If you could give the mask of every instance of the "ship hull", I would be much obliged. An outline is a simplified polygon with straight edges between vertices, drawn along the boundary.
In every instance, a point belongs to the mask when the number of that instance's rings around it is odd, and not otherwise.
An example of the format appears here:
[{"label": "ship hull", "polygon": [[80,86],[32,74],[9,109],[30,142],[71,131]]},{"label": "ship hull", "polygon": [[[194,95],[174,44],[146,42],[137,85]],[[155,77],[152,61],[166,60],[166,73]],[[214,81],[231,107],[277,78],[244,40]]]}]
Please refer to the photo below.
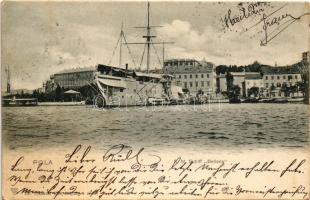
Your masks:
[{"label": "ship hull", "polygon": [[136,106],[159,105],[165,105],[168,103],[169,99],[168,95],[165,90],[165,87],[163,83],[150,82],[146,82],[138,81],[132,78],[118,78],[106,76],[104,77],[101,76],[101,78],[97,78],[96,82],[99,90],[99,96],[94,97],[94,105],[101,107],[113,107]]}]

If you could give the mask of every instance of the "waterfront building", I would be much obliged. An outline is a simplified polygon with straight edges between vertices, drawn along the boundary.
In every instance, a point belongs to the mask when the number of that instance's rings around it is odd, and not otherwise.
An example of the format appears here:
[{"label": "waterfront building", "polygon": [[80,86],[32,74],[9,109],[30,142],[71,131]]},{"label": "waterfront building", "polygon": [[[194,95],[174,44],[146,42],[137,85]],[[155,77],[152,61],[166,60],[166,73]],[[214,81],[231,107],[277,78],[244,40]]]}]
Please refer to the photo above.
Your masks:
[{"label": "waterfront building", "polygon": [[[301,73],[294,68],[276,67],[262,67],[263,76],[262,78],[264,87],[267,91],[267,97],[281,97],[285,96],[284,93],[281,89],[282,88],[288,86],[286,87],[296,86],[299,91],[297,82],[298,83],[302,82],[302,80]],[[290,95],[297,96],[301,96],[303,95],[299,92],[295,92],[297,93],[293,93]]]},{"label": "waterfront building", "polygon": [[216,82],[216,77],[214,64],[206,61],[207,60],[198,61],[194,59],[168,59],[170,60],[165,60],[163,69],[164,73],[174,75],[173,83],[178,86],[182,87],[183,91],[188,92],[192,95],[195,95],[201,91],[205,94],[211,94],[211,95],[215,94]]},{"label": "waterfront building", "polygon": [[240,94],[243,98],[245,95],[245,72],[230,72],[230,73],[233,77],[233,85],[235,85],[239,86],[240,90]]},{"label": "waterfront building", "polygon": [[260,91],[261,91],[263,87],[263,83],[261,74],[257,72],[246,72],[245,79],[245,88],[246,96],[248,97],[254,94],[251,92],[250,91],[255,88],[257,90],[258,94],[254,96],[257,97],[259,92]]},{"label": "waterfront building", "polygon": [[226,93],[227,91],[227,85],[226,78],[226,74],[222,74],[222,73],[216,76],[216,84],[217,92],[220,93]]},{"label": "waterfront building", "polygon": [[276,87],[282,87],[283,85],[292,86],[296,85],[297,83],[302,81],[301,73],[299,71],[292,69],[290,70],[286,68],[281,67],[262,67],[263,79],[263,83],[265,88]]},{"label": "waterfront building", "polygon": [[256,72],[231,72],[231,74],[233,77],[233,85],[236,85],[240,87],[240,95],[243,97],[248,97],[249,95],[249,91],[253,88],[262,88],[263,86],[262,81],[262,77],[260,73]]},{"label": "waterfront building", "polygon": [[45,84],[45,88],[46,92],[54,91],[56,87],[59,86],[62,88],[67,89],[77,89],[81,87],[85,86],[92,82],[94,78],[94,76],[97,70],[96,67],[83,67],[85,68],[80,68],[66,69],[50,76],[50,80],[48,80]]},{"label": "waterfront building", "polygon": [[310,60],[310,53],[308,50],[307,52],[303,52],[302,55],[302,61],[306,61],[309,62]]}]

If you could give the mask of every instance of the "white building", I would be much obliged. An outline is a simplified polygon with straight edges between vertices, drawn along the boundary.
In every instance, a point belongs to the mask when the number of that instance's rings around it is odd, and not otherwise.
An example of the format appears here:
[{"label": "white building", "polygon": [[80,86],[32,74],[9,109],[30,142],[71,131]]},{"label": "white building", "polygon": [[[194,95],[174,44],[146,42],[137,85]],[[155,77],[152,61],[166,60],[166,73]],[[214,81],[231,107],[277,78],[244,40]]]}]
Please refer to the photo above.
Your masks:
[{"label": "white building", "polygon": [[174,75],[175,79],[174,80],[174,84],[182,87],[184,91],[188,91],[192,95],[196,95],[200,91],[204,92],[205,95],[209,93],[214,94],[215,92],[216,84],[215,77],[216,77],[214,64],[203,60],[200,62],[194,59],[171,59],[165,61],[163,72],[169,74]]},{"label": "white building", "polygon": [[257,72],[231,72],[231,74],[233,77],[233,85],[238,85],[240,88],[240,95],[244,97],[250,96],[249,95],[249,91],[250,89],[255,87],[257,88],[261,88],[263,87],[262,78],[261,74]]},{"label": "white building", "polygon": [[292,74],[294,73],[287,74],[289,73],[281,74],[269,73],[263,75],[263,83],[265,87],[265,88],[269,88],[272,86],[277,87],[281,87],[284,85],[291,86],[296,85],[297,82],[301,82],[302,81],[301,74]]},{"label": "white building", "polygon": [[217,80],[217,86],[218,92],[223,93],[227,92],[227,87],[226,74],[220,74],[216,76]]}]

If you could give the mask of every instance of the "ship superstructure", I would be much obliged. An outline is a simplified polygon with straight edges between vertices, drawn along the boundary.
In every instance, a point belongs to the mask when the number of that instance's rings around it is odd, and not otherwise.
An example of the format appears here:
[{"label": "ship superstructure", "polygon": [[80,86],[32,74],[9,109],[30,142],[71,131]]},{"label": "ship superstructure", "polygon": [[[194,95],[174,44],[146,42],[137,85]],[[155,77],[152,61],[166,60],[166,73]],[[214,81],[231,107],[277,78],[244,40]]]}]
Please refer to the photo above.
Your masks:
[{"label": "ship superstructure", "polygon": [[[98,65],[97,68],[98,73],[95,77],[95,83],[98,88],[99,94],[93,100],[94,104],[99,107],[110,106],[126,106],[141,105],[168,104],[182,101],[183,95],[182,88],[178,86],[172,85],[172,79],[175,78],[171,75],[165,74],[150,73],[150,48],[154,47],[155,50],[154,44],[161,44],[163,45],[170,42],[153,42],[152,38],[156,37],[155,35],[151,35],[151,28],[159,27],[161,26],[154,26],[150,25],[150,5],[148,2],[147,9],[147,26],[135,27],[136,28],[146,28],[146,34],[142,37],[147,40],[142,43],[128,43],[122,27],[120,37],[117,43],[120,45],[120,52],[119,67],[116,67],[108,65]],[[122,62],[121,56],[122,54],[122,44],[126,44],[129,52],[132,58],[132,55],[128,44],[144,44],[144,50],[146,49],[146,71],[143,72],[135,70],[129,69],[127,63],[125,68],[121,68]],[[144,51],[143,52],[142,59],[144,55]],[[164,58],[164,51],[163,53],[163,60]],[[113,54],[115,53],[115,48]],[[133,62],[135,64],[134,59]]]}]

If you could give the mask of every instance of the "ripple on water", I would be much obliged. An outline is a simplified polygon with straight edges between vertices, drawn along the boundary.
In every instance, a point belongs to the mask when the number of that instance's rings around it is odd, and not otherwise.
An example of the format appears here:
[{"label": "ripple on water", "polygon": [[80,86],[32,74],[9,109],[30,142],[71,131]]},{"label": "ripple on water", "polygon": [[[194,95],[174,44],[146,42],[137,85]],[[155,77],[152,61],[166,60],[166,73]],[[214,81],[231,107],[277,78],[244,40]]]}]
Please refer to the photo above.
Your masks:
[{"label": "ripple on water", "polygon": [[42,135],[28,134],[13,134],[14,137],[27,138],[48,138],[51,136],[47,135]]},{"label": "ripple on water", "polygon": [[[129,112],[124,112],[108,109],[101,111],[84,107],[55,107],[3,108],[3,142],[11,148],[20,149],[34,148],[51,147],[77,144],[87,139],[89,144],[113,145],[126,142],[130,145],[137,145],[152,148],[156,144],[157,149],[173,148],[177,146],[187,149],[199,146],[201,151],[216,148],[243,148],[254,149],[259,147],[272,148],[282,147],[293,148],[301,148],[309,145],[308,133],[309,129],[309,115],[306,105],[298,104],[271,105],[267,104],[242,104],[238,105],[224,104],[221,111],[205,112],[190,111],[182,112],[176,112],[172,109],[164,109],[160,112],[146,111],[131,107]],[[185,106],[189,111],[192,106]]]},{"label": "ripple on water", "polygon": [[209,136],[208,139],[217,140],[227,140],[230,138],[223,136]]}]

